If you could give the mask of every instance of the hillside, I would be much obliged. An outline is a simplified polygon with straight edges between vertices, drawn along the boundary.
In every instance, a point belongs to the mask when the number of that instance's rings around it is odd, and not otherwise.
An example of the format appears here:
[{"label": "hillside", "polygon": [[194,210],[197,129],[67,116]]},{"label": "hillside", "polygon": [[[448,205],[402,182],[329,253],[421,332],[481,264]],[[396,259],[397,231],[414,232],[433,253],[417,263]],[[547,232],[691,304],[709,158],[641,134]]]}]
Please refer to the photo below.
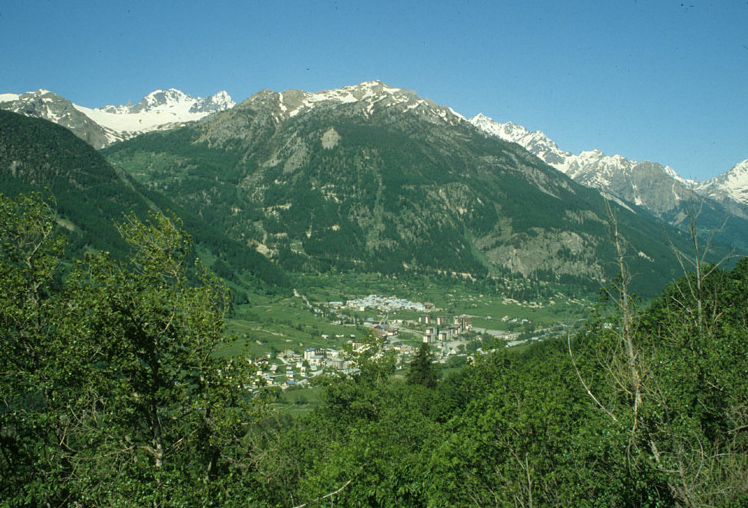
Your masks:
[{"label": "hillside", "polygon": [[262,256],[210,227],[200,218],[158,193],[145,188],[126,173],[113,167],[95,150],[66,129],[47,121],[0,110],[0,192],[12,196],[33,191],[41,191],[53,198],[60,216],[60,224],[67,230],[71,256],[91,248],[109,251],[118,258],[128,250],[114,226],[125,214],[131,212],[144,219],[149,211],[160,210],[177,214],[200,248],[214,256],[216,262],[223,260],[221,272],[231,278],[242,273],[250,274],[272,284],[285,284],[285,276]]},{"label": "hillside", "polygon": [[[174,131],[147,134],[104,150],[106,157],[152,189],[159,190],[236,239],[251,245],[289,270],[349,269],[385,272],[451,273],[472,276],[520,277],[595,286],[615,273],[606,204],[598,191],[581,186],[515,144],[486,136],[461,116],[412,92],[372,82],[315,94],[294,90],[282,92],[262,91],[233,108]],[[672,251],[661,226],[645,211],[636,212],[613,204],[621,231],[630,242],[634,267],[643,286],[661,287],[676,274]],[[678,243],[677,232],[667,233]]]}]

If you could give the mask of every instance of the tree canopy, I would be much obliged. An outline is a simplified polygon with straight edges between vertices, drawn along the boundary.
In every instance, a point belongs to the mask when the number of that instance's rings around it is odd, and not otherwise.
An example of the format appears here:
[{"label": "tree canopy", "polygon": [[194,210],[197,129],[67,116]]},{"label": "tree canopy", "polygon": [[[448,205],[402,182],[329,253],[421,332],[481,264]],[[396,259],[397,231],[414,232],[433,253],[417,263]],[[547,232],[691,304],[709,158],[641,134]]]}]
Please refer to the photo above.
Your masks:
[{"label": "tree canopy", "polygon": [[253,414],[245,388],[252,373],[244,359],[222,360],[214,355],[216,347],[228,340],[224,320],[229,294],[216,278],[199,266],[186,266],[191,243],[176,219],[157,214],[146,224],[129,215],[118,229],[133,251],[128,262],[115,261],[105,254],[93,254],[80,261],[61,279],[57,271],[63,248],[50,208],[41,200],[23,197],[16,201],[1,197],[0,251],[2,347],[0,351],[1,394],[0,493],[9,506],[73,505],[100,506],[201,504],[221,504],[226,498],[226,483],[242,460],[240,439]]}]

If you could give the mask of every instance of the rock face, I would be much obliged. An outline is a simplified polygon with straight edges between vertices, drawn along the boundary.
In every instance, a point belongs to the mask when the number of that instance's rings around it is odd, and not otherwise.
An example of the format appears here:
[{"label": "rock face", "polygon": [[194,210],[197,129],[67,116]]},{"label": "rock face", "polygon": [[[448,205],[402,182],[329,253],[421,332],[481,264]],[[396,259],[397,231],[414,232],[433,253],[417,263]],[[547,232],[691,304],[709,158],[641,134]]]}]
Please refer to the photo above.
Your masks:
[{"label": "rock face", "polygon": [[[524,278],[549,281],[574,280],[597,284],[608,277],[612,252],[605,201],[599,192],[578,184],[541,161],[520,146],[487,135],[451,109],[407,91],[374,81],[320,93],[261,91],[235,107],[173,131],[147,134],[105,150],[105,156],[144,182],[200,214],[208,221],[292,270],[353,269],[397,273],[417,272]],[[674,275],[669,246],[663,238],[661,226],[614,203],[621,229],[643,255],[640,267],[654,286]]]},{"label": "rock face", "polygon": [[25,93],[21,95],[7,94],[0,95],[0,108],[28,116],[46,119],[69,129],[79,137],[98,149],[102,148],[118,141],[129,139],[145,132],[174,128],[188,122],[196,121],[210,114],[231,108],[236,104],[225,91],[206,98],[193,98],[175,89],[152,92],[135,105],[109,106],[93,109],[76,105],[66,99],[46,90]]}]

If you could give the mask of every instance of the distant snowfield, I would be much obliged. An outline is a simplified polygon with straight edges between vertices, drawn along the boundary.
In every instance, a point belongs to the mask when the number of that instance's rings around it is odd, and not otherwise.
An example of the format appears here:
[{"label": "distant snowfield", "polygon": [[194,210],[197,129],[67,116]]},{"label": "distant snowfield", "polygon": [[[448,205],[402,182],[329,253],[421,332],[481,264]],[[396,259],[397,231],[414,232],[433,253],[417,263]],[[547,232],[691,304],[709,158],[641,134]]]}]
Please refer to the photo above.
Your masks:
[{"label": "distant snowfield", "polygon": [[189,112],[190,104],[161,108],[145,112],[135,113],[116,113],[108,112],[98,108],[92,109],[81,106],[75,105],[76,109],[90,118],[95,122],[104,127],[119,132],[139,132],[155,130],[167,124],[189,122],[198,120],[208,115],[208,112]]},{"label": "distant snowfield", "polygon": [[18,100],[21,96],[17,94],[5,93],[7,94],[0,94],[0,102],[9,102]]}]

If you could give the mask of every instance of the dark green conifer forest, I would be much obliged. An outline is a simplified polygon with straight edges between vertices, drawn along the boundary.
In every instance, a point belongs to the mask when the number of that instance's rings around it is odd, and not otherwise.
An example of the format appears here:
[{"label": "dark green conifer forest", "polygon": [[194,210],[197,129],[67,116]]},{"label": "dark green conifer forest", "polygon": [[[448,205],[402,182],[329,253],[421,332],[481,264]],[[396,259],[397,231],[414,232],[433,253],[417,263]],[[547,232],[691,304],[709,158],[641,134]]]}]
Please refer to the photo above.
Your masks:
[{"label": "dark green conifer forest", "polygon": [[146,221],[127,215],[117,228],[131,252],[124,260],[93,252],[64,263],[65,241],[57,228],[54,208],[37,195],[0,201],[0,507],[224,506],[238,507],[603,506],[748,506],[748,259],[740,260],[732,269],[698,264],[646,306],[628,293],[626,274],[607,291],[595,314],[577,334],[538,343],[522,350],[505,349],[476,358],[474,364],[437,380],[427,345],[415,357],[405,380],[395,378],[392,357],[378,354],[376,341],[358,358],[360,374],[325,378],[323,404],[304,416],[290,417],[270,411],[265,399],[249,389],[255,371],[242,355],[224,359],[215,350],[231,341],[224,320],[231,297],[221,281],[189,256],[192,244],[179,219],[154,212]]}]

